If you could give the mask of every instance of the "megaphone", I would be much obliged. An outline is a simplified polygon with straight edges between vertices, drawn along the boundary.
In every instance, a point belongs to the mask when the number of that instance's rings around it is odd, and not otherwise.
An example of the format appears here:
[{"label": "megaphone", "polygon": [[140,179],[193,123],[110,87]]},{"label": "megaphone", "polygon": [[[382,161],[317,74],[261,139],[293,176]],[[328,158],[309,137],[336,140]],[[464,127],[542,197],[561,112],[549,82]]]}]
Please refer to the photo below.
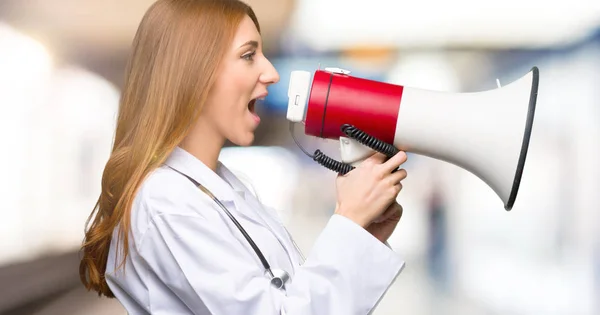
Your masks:
[{"label": "megaphone", "polygon": [[306,71],[292,71],[288,91],[287,119],[292,123],[304,123],[305,134],[319,138],[340,140],[341,162],[333,160],[318,150],[312,157],[321,164],[340,173],[345,173],[376,151],[384,152],[389,156],[400,150],[426,156],[453,164],[472,173],[488,185],[503,202],[505,210],[511,210],[516,200],[527,155],[534,118],[539,81],[539,70],[534,66],[529,73],[517,80],[499,88],[481,92],[457,93],[435,91],[387,83],[351,76],[348,70],[336,68],[317,69],[313,75]]}]

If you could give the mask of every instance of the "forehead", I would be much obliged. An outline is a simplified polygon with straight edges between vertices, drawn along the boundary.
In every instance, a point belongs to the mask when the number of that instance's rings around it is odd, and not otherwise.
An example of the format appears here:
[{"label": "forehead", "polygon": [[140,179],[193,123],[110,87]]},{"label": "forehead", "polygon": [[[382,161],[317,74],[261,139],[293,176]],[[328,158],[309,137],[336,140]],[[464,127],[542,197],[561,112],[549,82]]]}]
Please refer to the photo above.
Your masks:
[{"label": "forehead", "polygon": [[243,45],[249,41],[255,41],[261,44],[261,37],[253,21],[249,16],[245,16],[238,27],[233,39],[233,48],[236,49]]}]

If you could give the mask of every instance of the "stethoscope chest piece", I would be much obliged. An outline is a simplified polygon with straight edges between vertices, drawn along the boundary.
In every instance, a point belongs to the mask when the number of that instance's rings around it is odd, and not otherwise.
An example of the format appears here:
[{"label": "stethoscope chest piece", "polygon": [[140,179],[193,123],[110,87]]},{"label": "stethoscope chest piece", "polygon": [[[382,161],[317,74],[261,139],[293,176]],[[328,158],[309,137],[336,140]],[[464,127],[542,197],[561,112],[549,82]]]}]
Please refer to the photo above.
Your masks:
[{"label": "stethoscope chest piece", "polygon": [[271,274],[272,274],[271,283],[275,288],[280,289],[285,289],[285,284],[289,281],[290,277],[290,275],[285,271],[281,269],[271,269],[270,275]]}]

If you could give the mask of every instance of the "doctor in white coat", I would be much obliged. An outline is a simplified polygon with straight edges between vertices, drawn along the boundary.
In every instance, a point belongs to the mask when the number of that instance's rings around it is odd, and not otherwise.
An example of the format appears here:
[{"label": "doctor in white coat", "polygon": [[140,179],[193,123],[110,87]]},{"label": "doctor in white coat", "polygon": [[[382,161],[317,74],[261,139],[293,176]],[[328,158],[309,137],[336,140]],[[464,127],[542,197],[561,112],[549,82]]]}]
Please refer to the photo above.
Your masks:
[{"label": "doctor in white coat", "polygon": [[241,146],[251,145],[260,119],[254,111],[255,100],[266,96],[268,85],[278,82],[278,74],[262,53],[259,23],[250,7],[236,0],[158,0],[146,13],[136,34],[121,101],[113,150],[103,174],[102,192],[86,232],[80,269],[81,280],[87,288],[105,296],[117,298],[130,314],[329,315],[370,314],[403,268],[405,262],[386,243],[401,216],[402,209],[395,201],[407,172],[402,170],[393,173],[407,158],[403,152],[386,161],[377,153],[347,175],[337,177],[337,208],[305,260],[273,209],[264,208],[239,180],[217,158],[226,140]]}]

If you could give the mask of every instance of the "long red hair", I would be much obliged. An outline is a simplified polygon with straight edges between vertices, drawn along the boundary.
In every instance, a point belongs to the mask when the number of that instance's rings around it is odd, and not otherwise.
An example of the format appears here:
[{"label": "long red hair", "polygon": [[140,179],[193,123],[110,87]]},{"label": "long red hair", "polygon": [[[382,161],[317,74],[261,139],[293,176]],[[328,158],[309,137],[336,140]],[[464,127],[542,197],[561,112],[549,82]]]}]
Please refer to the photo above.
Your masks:
[{"label": "long red hair", "polygon": [[148,174],[164,162],[173,149],[182,141],[201,110],[216,76],[221,59],[229,46],[240,22],[246,16],[251,17],[260,33],[259,24],[253,10],[243,2],[236,0],[158,0],[146,12],[135,35],[126,73],[119,109],[116,130],[112,152],[103,172],[101,194],[86,223],[85,237],[81,249],[82,255],[79,270],[81,280],[87,289],[97,291],[100,296],[115,297],[105,281],[105,272],[113,231],[119,226],[118,241],[122,267],[128,254],[130,223],[130,209],[138,189]]}]

